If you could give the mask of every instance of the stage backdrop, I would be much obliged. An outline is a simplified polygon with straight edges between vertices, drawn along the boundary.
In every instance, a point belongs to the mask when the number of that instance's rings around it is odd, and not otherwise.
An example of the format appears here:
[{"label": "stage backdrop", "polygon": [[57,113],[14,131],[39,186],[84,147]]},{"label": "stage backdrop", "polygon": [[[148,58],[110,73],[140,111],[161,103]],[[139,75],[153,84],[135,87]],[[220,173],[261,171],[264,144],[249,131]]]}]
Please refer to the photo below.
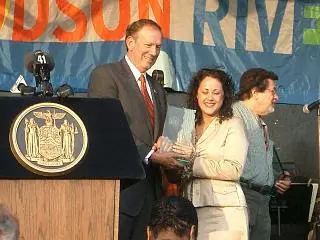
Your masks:
[{"label": "stage backdrop", "polygon": [[35,85],[33,77],[24,67],[24,54],[39,49],[47,52],[54,58],[55,68],[51,73],[51,78],[55,88],[66,82],[80,92],[86,92],[91,70],[97,65],[118,60],[126,53],[123,44],[126,26],[131,22],[140,18],[151,18],[161,25],[165,38],[163,49],[164,60],[172,67],[170,77],[167,81],[175,90],[186,91],[192,74],[201,67],[221,66],[231,74],[237,85],[241,73],[250,67],[262,67],[276,72],[280,76],[279,87],[280,103],[307,103],[319,98],[320,63],[320,1],[316,0],[174,0],[35,0],[0,0],[0,90],[8,91],[21,73],[26,79],[28,84]]}]

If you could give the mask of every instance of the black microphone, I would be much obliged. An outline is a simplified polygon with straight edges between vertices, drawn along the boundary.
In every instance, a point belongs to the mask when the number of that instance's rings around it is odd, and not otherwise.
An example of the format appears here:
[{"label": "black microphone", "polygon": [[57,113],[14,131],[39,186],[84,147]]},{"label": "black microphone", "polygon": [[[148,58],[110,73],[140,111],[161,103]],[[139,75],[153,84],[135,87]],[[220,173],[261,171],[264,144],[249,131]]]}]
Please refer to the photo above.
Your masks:
[{"label": "black microphone", "polygon": [[49,54],[44,52],[41,50],[37,50],[31,53],[27,53],[25,56],[24,62],[25,66],[30,73],[32,73],[35,79],[36,83],[36,95],[48,96],[52,96],[53,94],[53,88],[51,83],[50,82],[50,73],[53,69],[55,65],[53,60],[49,55]]},{"label": "black microphone", "polygon": [[35,88],[30,86],[25,85],[24,83],[20,83],[19,85],[18,83],[17,89],[20,91],[21,95],[28,96],[34,96],[35,94]]},{"label": "black microphone", "polygon": [[161,70],[155,70],[152,72],[152,76],[153,80],[158,81],[161,85],[163,88],[164,84],[164,72]]},{"label": "black microphone", "polygon": [[54,69],[55,64],[52,57],[47,53],[40,50],[35,50],[37,51],[27,53],[25,56],[24,61],[25,66],[27,70],[31,73],[35,73],[36,69],[37,69],[37,65],[40,65],[45,66],[46,70],[51,71]]},{"label": "black microphone", "polygon": [[64,84],[60,86],[56,91],[57,96],[61,98],[65,98],[71,95],[75,95],[74,94],[73,90],[71,86],[67,84]]},{"label": "black microphone", "polygon": [[317,100],[315,101],[310,104],[305,104],[303,107],[303,112],[305,113],[309,113],[314,109],[318,108],[320,103],[320,100]]}]

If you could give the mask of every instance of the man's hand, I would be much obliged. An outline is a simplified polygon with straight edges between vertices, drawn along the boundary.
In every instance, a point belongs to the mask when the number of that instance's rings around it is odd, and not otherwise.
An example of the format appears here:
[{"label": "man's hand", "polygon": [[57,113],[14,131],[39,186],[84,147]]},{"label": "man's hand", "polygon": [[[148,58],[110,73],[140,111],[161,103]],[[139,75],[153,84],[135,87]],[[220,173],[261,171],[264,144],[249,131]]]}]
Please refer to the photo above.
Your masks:
[{"label": "man's hand", "polygon": [[280,180],[276,181],[275,186],[276,189],[278,193],[282,194],[289,189],[291,184],[290,173],[286,171],[285,170],[283,175],[281,175]]},{"label": "man's hand", "polygon": [[154,163],[161,165],[163,168],[168,169],[180,169],[184,167],[184,165],[180,163],[179,162],[176,158],[180,158],[182,157],[181,154],[179,154],[171,152],[163,152],[155,151],[150,157],[150,158],[153,164]]}]

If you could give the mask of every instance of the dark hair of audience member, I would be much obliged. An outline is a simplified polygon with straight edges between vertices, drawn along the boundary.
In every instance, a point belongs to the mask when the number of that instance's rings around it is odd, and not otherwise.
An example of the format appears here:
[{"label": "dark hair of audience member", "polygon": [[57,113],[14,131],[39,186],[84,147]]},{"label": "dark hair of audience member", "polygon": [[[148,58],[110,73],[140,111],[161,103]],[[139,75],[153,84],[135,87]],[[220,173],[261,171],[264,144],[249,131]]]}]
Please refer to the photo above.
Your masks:
[{"label": "dark hair of audience member", "polygon": [[149,228],[155,238],[156,238],[161,231],[166,230],[172,230],[177,236],[181,237],[189,235],[193,225],[195,227],[194,232],[194,238],[196,239],[197,235],[198,221],[197,214],[195,208],[192,203],[188,200],[182,197],[174,196],[170,196],[168,197],[164,197],[156,202],[153,206],[149,223]]},{"label": "dark hair of audience member", "polygon": [[0,239],[3,240],[18,240],[19,238],[19,225],[17,220],[9,211],[3,204],[0,204]]}]

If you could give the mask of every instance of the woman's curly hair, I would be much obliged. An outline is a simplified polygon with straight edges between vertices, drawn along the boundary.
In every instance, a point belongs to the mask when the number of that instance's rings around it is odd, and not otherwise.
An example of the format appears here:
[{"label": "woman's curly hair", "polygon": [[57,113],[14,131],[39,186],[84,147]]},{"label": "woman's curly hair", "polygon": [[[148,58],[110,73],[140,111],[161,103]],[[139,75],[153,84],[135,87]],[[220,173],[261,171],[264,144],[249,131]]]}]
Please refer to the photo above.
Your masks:
[{"label": "woman's curly hair", "polygon": [[229,74],[228,74],[222,70],[215,68],[203,68],[196,73],[193,77],[190,83],[188,91],[189,97],[187,104],[189,108],[196,110],[195,120],[198,124],[202,119],[202,115],[201,110],[198,104],[197,95],[200,84],[204,78],[209,77],[217,79],[222,85],[224,96],[223,103],[220,109],[218,114],[219,122],[222,123],[222,121],[229,119],[233,117],[232,105],[234,98],[234,84]]}]

